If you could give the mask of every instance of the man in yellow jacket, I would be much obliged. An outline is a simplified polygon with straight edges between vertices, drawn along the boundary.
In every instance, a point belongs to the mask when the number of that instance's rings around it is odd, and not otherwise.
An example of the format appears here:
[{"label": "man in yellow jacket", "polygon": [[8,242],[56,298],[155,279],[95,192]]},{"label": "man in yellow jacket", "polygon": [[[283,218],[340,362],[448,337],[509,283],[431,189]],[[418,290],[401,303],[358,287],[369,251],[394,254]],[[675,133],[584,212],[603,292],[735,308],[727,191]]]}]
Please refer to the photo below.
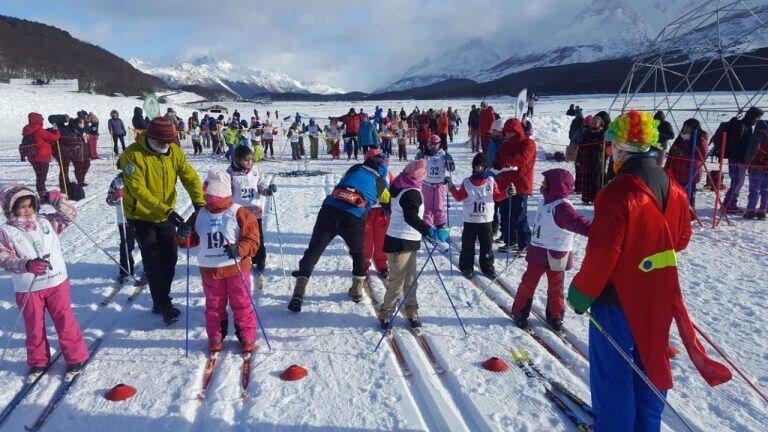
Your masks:
[{"label": "man in yellow jacket", "polygon": [[162,314],[165,325],[170,325],[179,319],[180,311],[171,304],[170,290],[171,284],[174,278],[177,259],[177,246],[175,234],[184,240],[191,231],[184,218],[175,211],[177,197],[176,188],[177,179],[181,181],[196,209],[204,205],[203,190],[199,177],[178,145],[171,145],[178,139],[174,125],[164,117],[158,117],[151,122],[146,131],[140,134],[135,142],[126,149],[119,159],[119,166],[122,170],[124,186],[123,207],[129,228],[133,230],[140,247],[143,261],[153,301],[153,313]]}]

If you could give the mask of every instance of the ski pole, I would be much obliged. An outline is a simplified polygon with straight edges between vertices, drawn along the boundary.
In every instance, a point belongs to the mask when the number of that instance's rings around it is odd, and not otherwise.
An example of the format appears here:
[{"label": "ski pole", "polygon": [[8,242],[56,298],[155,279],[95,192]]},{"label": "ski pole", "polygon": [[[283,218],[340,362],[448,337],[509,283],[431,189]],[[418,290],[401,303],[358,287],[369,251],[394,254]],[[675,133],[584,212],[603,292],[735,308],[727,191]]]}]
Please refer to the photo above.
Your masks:
[{"label": "ski pole", "polygon": [[281,260],[281,264],[284,276],[284,280],[288,283],[288,288],[291,289],[290,282],[287,278],[286,267],[284,263],[284,259],[283,248],[281,238],[281,231],[280,229],[278,213],[275,196],[272,194],[272,205],[274,212],[277,230],[279,247]]},{"label": "ski pole", "polygon": [[190,281],[190,237],[187,237],[186,242],[186,296],[185,319],[185,358],[188,358],[189,350],[189,303]]},{"label": "ski pole", "polygon": [[[393,315],[395,318],[416,285],[419,278],[424,270],[438,244],[435,244],[429,252],[427,261],[426,260],[405,294],[402,301],[400,302]],[[382,335],[375,348],[373,352],[375,353],[377,351],[387,334],[391,329],[394,322],[394,319],[390,321],[390,322],[387,328],[382,333]]]},{"label": "ski pole", "polygon": [[119,268],[132,278],[135,282],[139,282],[135,275],[131,275],[129,271],[122,266],[119,261],[114,258],[111,254],[101,247],[99,243],[80,225],[74,220],[67,218],[70,222],[84,234],[95,246],[115,263],[117,264]]},{"label": "ski pole", "polygon": [[[455,313],[461,327],[466,337],[467,333],[464,325],[462,320],[446,287],[436,264],[433,256],[430,254],[428,258],[432,263],[438,277],[440,283],[450,303],[452,308]],[[451,268],[453,267],[452,262],[448,264]],[[449,244],[449,251],[451,249]],[[425,244],[426,246],[426,239]]]},{"label": "ski pole", "polygon": [[662,402],[680,419],[689,431],[694,432],[692,427],[661,393],[640,368],[635,363],[614,339],[599,323],[588,311],[584,311],[584,314],[603,335],[620,355],[638,375],[657,397]]},{"label": "ski pole", "polygon": [[717,353],[725,359],[728,364],[736,370],[739,374],[748,384],[751,387],[768,403],[768,399],[764,393],[749,379],[713,341],[697,326],[694,323],[693,325],[695,329],[714,349]]},{"label": "ski pole", "polygon": [[37,278],[37,275],[34,275],[32,280],[27,291],[23,302],[16,320],[15,321],[12,331],[8,335],[7,341],[1,354],[0,355],[0,362],[4,359],[6,352],[9,347],[13,335],[16,331],[23,314],[28,302],[31,295],[31,291]]},{"label": "ski pole", "polygon": [[[475,297],[471,302],[467,302],[467,307],[472,308],[479,298],[487,291],[488,287],[496,283],[496,282],[520,256],[516,254],[513,258],[505,267],[500,273],[498,273],[494,279],[492,279],[491,283],[486,285],[486,287],[478,294]],[[524,250],[528,247],[527,247],[522,250]]]},{"label": "ski pole", "polygon": [[[450,220],[450,193],[447,187],[446,190],[446,221],[449,231],[451,227]],[[449,244],[449,259],[450,263],[449,268],[451,277],[453,277],[452,253],[452,252]],[[451,184],[453,184],[452,179],[452,175],[450,171],[448,171],[448,177]]]},{"label": "ski pole", "polygon": [[[271,345],[269,341],[267,333],[263,325],[256,307],[252,297],[251,293],[247,292],[248,290],[248,285],[244,276],[240,268],[239,263],[236,258],[232,258],[237,269],[239,275],[243,284],[243,289],[246,290],[246,293],[251,302],[258,324],[264,336],[267,345],[270,351],[272,351]],[[228,240],[227,245],[231,244]]]}]

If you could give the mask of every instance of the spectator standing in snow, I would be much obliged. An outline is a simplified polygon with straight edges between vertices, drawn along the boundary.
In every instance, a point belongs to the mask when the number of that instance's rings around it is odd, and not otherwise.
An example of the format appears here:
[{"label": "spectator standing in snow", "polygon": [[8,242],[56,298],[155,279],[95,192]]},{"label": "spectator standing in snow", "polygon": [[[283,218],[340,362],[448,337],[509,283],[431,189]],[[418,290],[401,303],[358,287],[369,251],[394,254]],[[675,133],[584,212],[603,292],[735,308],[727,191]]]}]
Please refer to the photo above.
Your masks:
[{"label": "spectator standing in snow", "polygon": [[91,112],[89,112],[86,118],[85,126],[86,138],[88,144],[89,150],[89,159],[99,159],[97,148],[99,132],[99,121],[97,117]]},{"label": "spectator standing in snow", "polygon": [[749,185],[749,190],[747,208],[744,214],[745,219],[750,219],[765,220],[768,207],[768,122],[761,120],[756,123],[754,134],[753,133],[746,151],[746,160],[748,163]]},{"label": "spectator standing in snow", "polygon": [[487,148],[490,141],[490,137],[492,125],[495,120],[495,117],[493,107],[486,105],[484,100],[481,104],[481,109],[478,115],[478,132],[480,136],[480,142],[481,148],[484,153],[487,152]]},{"label": "spectator standing in snow", "polygon": [[[702,129],[699,121],[692,118],[685,121],[680,134],[669,149],[669,156],[664,167],[670,169],[672,176],[682,188],[686,189],[689,185],[690,180],[691,168],[692,146],[695,145],[693,180],[689,197],[689,202],[692,208],[695,208],[696,186],[699,182],[701,178],[701,172],[707,150],[708,136]],[[662,139],[661,124],[659,126],[659,139]],[[697,143],[692,142],[695,136],[697,140]],[[659,120],[655,115],[654,120]]]},{"label": "spectator standing in snow", "polygon": [[113,149],[113,153],[116,158],[119,154],[118,147],[118,139],[120,142],[122,147],[122,151],[125,151],[125,137],[127,133],[123,120],[119,118],[119,114],[117,110],[112,110],[110,114],[110,118],[108,121],[108,129],[113,141],[114,148]]},{"label": "spectator standing in snow", "polygon": [[755,124],[763,117],[763,110],[756,107],[751,107],[746,113],[743,119],[737,121],[728,128],[727,132],[726,155],[729,164],[728,169],[729,175],[731,182],[724,199],[723,204],[728,213],[738,213],[741,211],[738,206],[739,194],[744,183],[747,171],[746,163],[746,150],[751,138]]},{"label": "spectator standing in snow", "polygon": [[141,132],[145,131],[149,123],[149,119],[143,115],[143,109],[139,107],[134,107],[134,113],[132,119],[132,126],[134,130],[135,135],[135,139],[138,139],[138,137]]},{"label": "spectator standing in snow", "polygon": [[48,129],[43,129],[43,117],[38,113],[28,113],[28,124],[22,129],[22,136],[27,138],[28,144],[20,148],[22,155],[22,160],[27,159],[34,170],[36,179],[36,188],[37,194],[41,196],[46,193],[46,181],[54,148],[58,143],[60,136],[60,131],[54,128]]},{"label": "spectator standing in snow", "polygon": [[607,146],[605,143],[605,128],[610,122],[610,118],[607,112],[601,111],[593,117],[591,123],[588,128],[584,130],[579,140],[576,161],[580,174],[581,184],[576,187],[581,191],[582,203],[589,204],[594,203],[597,193],[603,185],[601,183],[602,179],[605,156],[603,152]]},{"label": "spectator standing in snow", "polygon": [[362,122],[359,127],[359,133],[358,137],[360,146],[362,149],[363,153],[365,153],[372,149],[376,149],[380,147],[380,142],[376,126],[369,118],[367,114],[363,113],[361,114]]},{"label": "spectator standing in snow", "polygon": [[658,151],[657,161],[660,167],[664,165],[665,156],[669,146],[669,141],[675,139],[675,134],[672,126],[670,122],[666,121],[664,111],[657,111],[654,116],[654,119],[659,121],[658,131],[659,133],[659,141],[657,146],[655,147]]},{"label": "spectator standing in snow", "polygon": [[453,143],[453,138],[455,131],[457,127],[457,117],[456,112],[452,110],[452,107],[448,107],[447,116],[448,114],[449,125],[448,134],[449,142]]}]

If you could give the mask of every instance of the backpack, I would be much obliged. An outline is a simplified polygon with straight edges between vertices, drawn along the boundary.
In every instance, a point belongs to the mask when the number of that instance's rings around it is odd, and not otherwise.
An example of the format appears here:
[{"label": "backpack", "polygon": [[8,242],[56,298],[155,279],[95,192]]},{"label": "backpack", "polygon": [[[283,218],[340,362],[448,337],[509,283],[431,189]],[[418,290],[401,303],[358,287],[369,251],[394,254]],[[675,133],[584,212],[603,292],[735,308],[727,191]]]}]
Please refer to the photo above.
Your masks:
[{"label": "backpack", "polygon": [[708,156],[715,159],[719,161],[722,155],[724,155],[724,145],[723,138],[727,131],[739,121],[739,117],[734,117],[729,120],[720,124],[710,140],[711,145],[712,143],[712,148],[709,153]]},{"label": "backpack", "polygon": [[19,152],[23,161],[29,158],[34,158],[36,155],[36,147],[33,140],[31,135],[23,135],[21,143],[19,146]]}]

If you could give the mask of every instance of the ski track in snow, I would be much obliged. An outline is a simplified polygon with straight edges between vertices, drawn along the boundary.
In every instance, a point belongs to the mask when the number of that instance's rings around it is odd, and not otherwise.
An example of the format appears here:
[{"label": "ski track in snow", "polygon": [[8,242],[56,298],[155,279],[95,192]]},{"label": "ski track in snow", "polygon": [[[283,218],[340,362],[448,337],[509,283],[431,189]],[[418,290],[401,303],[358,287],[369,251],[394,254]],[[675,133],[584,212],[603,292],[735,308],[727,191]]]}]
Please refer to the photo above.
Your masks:
[{"label": "ski track in snow", "polygon": [[[302,313],[295,314],[285,309],[294,283],[290,276],[307,245],[321,202],[350,164],[324,159],[306,164],[267,161],[260,166],[278,185],[276,214],[270,209],[264,219],[268,252],[265,290],[255,289],[254,299],[274,351],[268,351],[260,331],[260,347],[253,357],[248,400],[239,399],[240,355],[232,325],[205,401],[197,400],[207,353],[202,285],[192,250],[189,315],[185,312],[186,256],[182,249],[171,294],[182,311],[181,321],[167,328],[151,310],[148,289],[133,304],[125,301],[133,288],[128,284],[107,307],[98,304],[114,284],[118,267],[72,225],[61,238],[72,284],[73,309],[87,338],[104,337],[101,349],[46,424],[46,430],[151,430],[166,431],[249,430],[393,430],[566,431],[574,428],[546,398],[540,384],[517,369],[509,354],[509,347],[523,347],[542,370],[589,402],[588,364],[532,317],[536,330],[572,367],[567,369],[524,332],[516,328],[488,297],[480,297],[472,308],[466,307],[480,292],[454,270],[451,277],[449,256],[436,252],[433,256],[469,334],[465,337],[430,262],[419,281],[418,295],[425,334],[446,373],[438,377],[402,318],[395,318],[396,337],[414,377],[406,380],[387,344],[372,352],[381,334],[369,303],[351,303],[345,293],[351,282],[351,260],[341,239],[332,241],[310,279]],[[691,245],[678,256],[682,287],[692,319],[763,389],[768,388],[765,318],[768,243],[765,223],[750,222],[733,215],[731,228],[723,221],[715,232],[710,229],[715,194],[700,192],[697,203],[704,228],[695,225]],[[668,400],[699,430],[765,431],[766,405],[736,374],[730,383],[712,389],[699,377],[681,345],[673,325],[671,343],[682,350],[672,361],[675,385]],[[66,93],[57,98],[0,84],[0,125],[0,182],[34,183],[31,168],[16,157],[17,133],[28,111],[40,109],[45,115],[91,107],[105,123],[109,109],[118,107],[125,122],[137,100]],[[103,201],[114,170],[109,137],[102,134],[99,146],[103,159],[92,162],[86,199],[77,203],[80,225],[116,259],[119,255],[114,209]],[[553,167],[572,169],[572,165],[545,161],[543,151],[563,150],[570,118],[562,115],[569,103],[579,104],[591,113],[611,102],[608,98],[580,96],[539,102],[533,122],[540,150],[534,183],[541,184],[540,172]],[[32,423],[60,382],[65,365],[59,361],[9,418],[5,429],[13,430]],[[0,371],[0,380],[6,384],[0,395],[0,406],[5,406],[21,385],[26,369],[23,334],[17,330]],[[9,276],[0,275],[0,338],[4,345],[18,312],[10,292]],[[288,103],[259,109],[308,112],[317,117],[346,113],[348,103]],[[571,340],[586,353],[588,321],[567,311],[565,321]],[[470,173],[464,127],[450,149],[457,162],[454,182]],[[138,395],[121,403],[108,402],[101,396],[118,382],[136,386]],[[293,363],[307,368],[310,376],[298,382],[281,382],[279,373]],[[189,157],[202,179],[210,168],[225,169],[226,163],[206,157]],[[491,356],[502,357],[511,367],[506,373],[485,372],[480,363]],[[520,259],[503,274],[503,280],[514,290],[526,266]],[[461,238],[461,205],[451,200],[450,217],[454,242]],[[417,101],[420,107],[458,106],[465,120],[471,100],[461,101]],[[329,172],[318,177],[283,177],[275,174],[304,168]],[[667,409],[662,430],[684,431],[683,425]],[[512,297],[493,285],[488,292],[503,306],[511,307]],[[490,101],[502,115],[512,115],[511,99]],[[189,198],[182,189],[177,206],[183,216],[192,212]],[[546,281],[541,282],[533,307],[543,313]],[[278,217],[288,280],[283,277],[276,225]],[[189,358],[184,358],[185,318],[190,320]],[[276,140],[276,155],[290,153],[283,135]],[[578,269],[586,241],[577,237],[575,248]],[[380,103],[385,106],[413,108],[413,101]],[[376,297],[383,298],[384,284],[373,278]],[[531,197],[529,220],[533,220],[539,193]],[[497,252],[496,271],[503,270],[507,257]],[[54,185],[58,169],[52,164],[47,184]],[[254,105],[233,104],[247,117]],[[593,209],[576,203],[576,208],[591,218]],[[405,163],[392,160],[392,172],[399,173]],[[178,105],[175,110],[186,118],[192,110]],[[422,248],[417,263],[422,266],[428,252]],[[53,327],[48,325],[53,348],[57,348]],[[566,284],[576,273],[569,270]]]}]

